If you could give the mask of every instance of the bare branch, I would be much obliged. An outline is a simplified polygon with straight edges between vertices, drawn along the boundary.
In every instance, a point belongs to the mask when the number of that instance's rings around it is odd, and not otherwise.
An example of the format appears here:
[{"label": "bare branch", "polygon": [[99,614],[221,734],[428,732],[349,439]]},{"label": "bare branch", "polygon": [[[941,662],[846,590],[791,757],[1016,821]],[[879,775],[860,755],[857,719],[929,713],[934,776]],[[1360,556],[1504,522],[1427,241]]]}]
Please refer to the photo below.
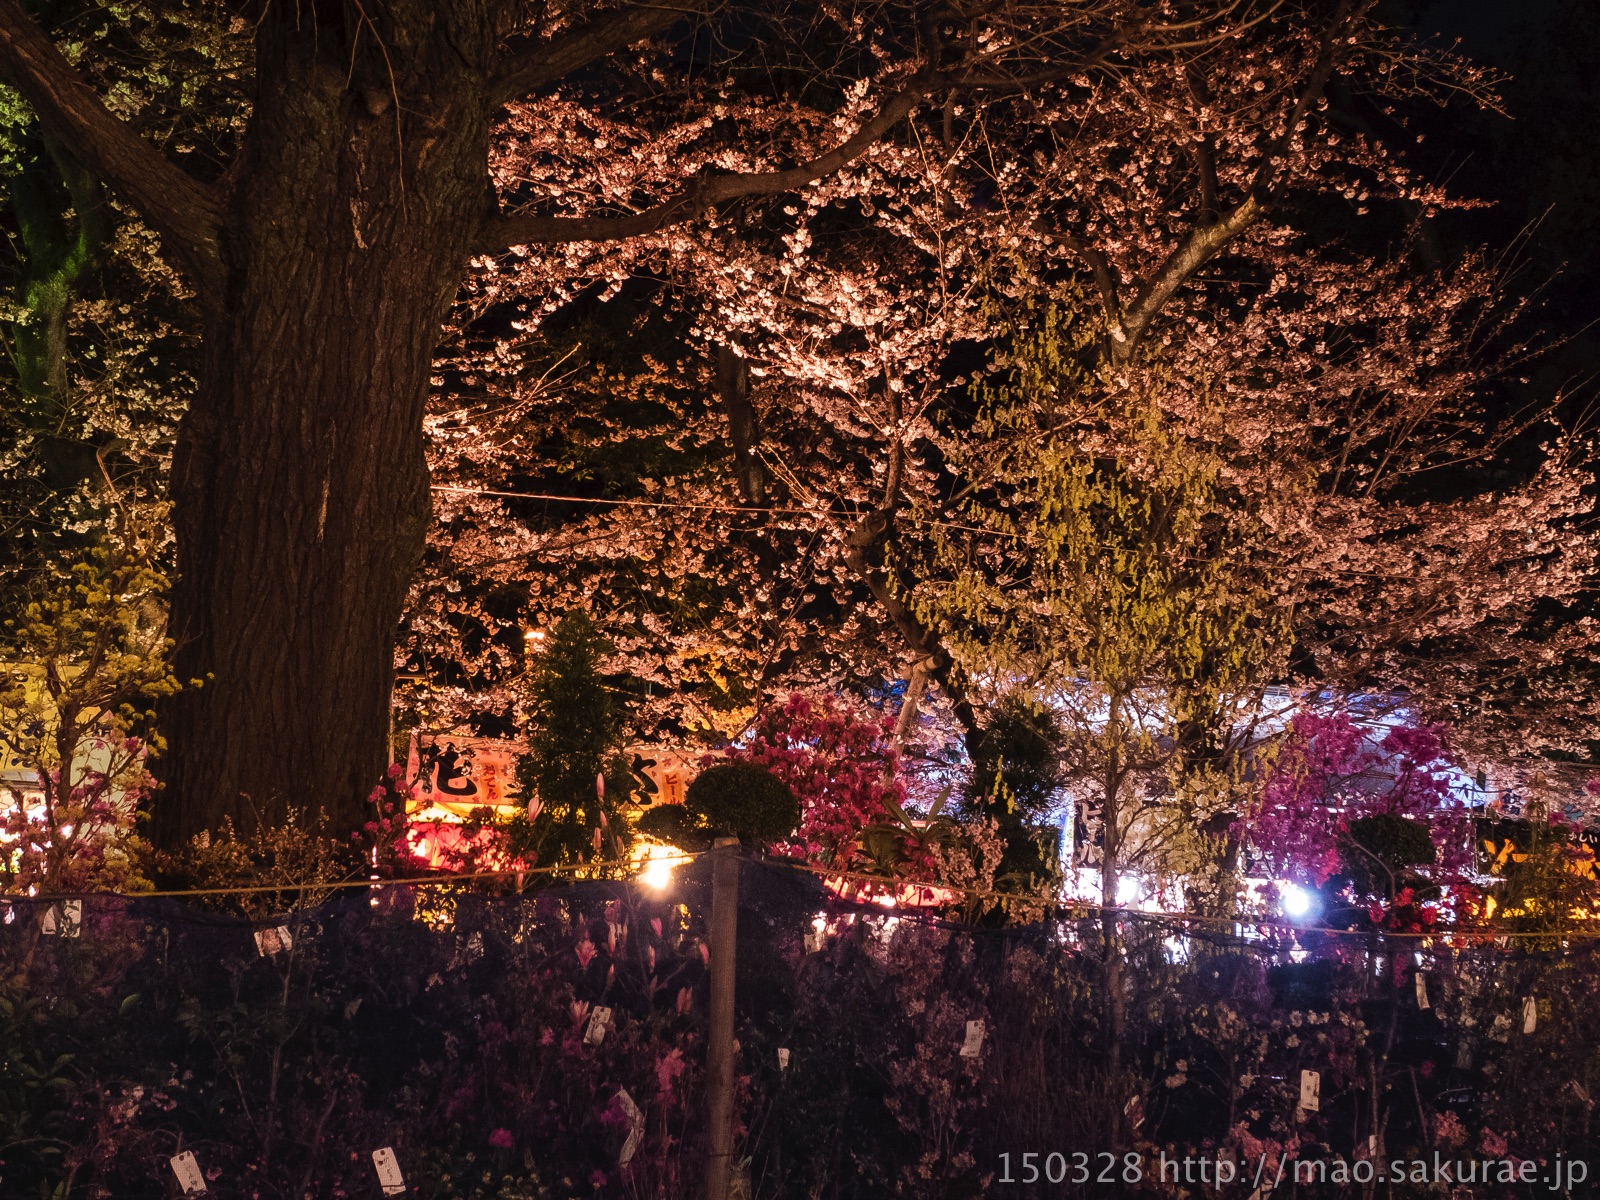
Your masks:
[{"label": "bare branch", "polygon": [[497,253],[516,245],[614,240],[645,235],[695,218],[718,203],[742,197],[772,195],[801,188],[831,174],[865,153],[941,83],[936,73],[919,73],[848,139],[833,150],[791,169],[774,172],[701,177],[682,194],[640,213],[622,217],[556,217],[525,215],[503,216],[487,222],[479,237],[478,253]]},{"label": "bare branch", "polygon": [[551,39],[533,41],[508,54],[491,83],[490,100],[497,105],[533,93],[606,56],[662,32],[685,17],[700,14],[710,7],[713,0],[667,0],[659,4],[630,4],[604,14],[586,24]]},{"label": "bare branch", "polygon": [[203,296],[216,297],[221,291],[222,262],[220,252],[222,197],[172,163],[111,112],[16,0],[0,0],[0,76],[17,89],[35,112],[47,131],[69,149],[72,155],[136,209],[195,280]]},{"label": "bare branch", "polygon": [[[1265,211],[1283,159],[1306,116],[1328,86],[1348,38],[1348,30],[1372,7],[1376,0],[1345,0],[1328,27],[1316,64],[1281,133],[1264,157],[1243,200],[1218,220],[1201,222],[1168,258],[1141,291],[1124,318],[1121,329],[1113,328],[1112,361],[1128,362],[1152,321],[1179,287]],[[1201,159],[1202,173],[1210,165]]]}]

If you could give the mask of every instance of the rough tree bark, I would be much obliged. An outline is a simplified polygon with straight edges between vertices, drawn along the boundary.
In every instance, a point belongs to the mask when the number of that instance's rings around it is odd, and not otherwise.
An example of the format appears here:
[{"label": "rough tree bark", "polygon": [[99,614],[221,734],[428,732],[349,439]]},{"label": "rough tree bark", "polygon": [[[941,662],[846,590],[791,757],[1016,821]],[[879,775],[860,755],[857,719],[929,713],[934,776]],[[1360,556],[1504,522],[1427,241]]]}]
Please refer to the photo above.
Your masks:
[{"label": "rough tree bark", "polygon": [[383,772],[393,638],[430,512],[421,424],[436,333],[461,277],[478,222],[492,203],[484,178],[489,133],[488,72],[497,37],[486,6],[390,6],[383,47],[320,6],[298,27],[274,5],[257,39],[261,86],[234,188],[223,228],[224,294],[208,308],[201,392],[182,426],[172,477],[179,571],[171,615],[179,677],[209,676],[204,687],[179,694],[164,722],[174,751],[164,771],[168,794],[154,812],[157,837],[172,843],[229,815],[241,829],[282,820],[285,807],[324,808],[341,827],[356,823],[361,797]]}]

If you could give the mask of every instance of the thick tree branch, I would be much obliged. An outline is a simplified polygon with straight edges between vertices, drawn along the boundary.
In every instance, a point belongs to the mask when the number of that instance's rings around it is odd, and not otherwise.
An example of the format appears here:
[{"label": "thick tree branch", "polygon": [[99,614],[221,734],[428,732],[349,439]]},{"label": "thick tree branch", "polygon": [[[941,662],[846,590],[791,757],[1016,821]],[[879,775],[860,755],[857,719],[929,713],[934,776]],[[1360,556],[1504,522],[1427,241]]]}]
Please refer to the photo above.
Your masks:
[{"label": "thick tree branch", "polygon": [[1167,258],[1155,275],[1142,289],[1124,317],[1121,328],[1113,331],[1112,357],[1115,362],[1128,362],[1149,325],[1171,297],[1199,269],[1260,216],[1264,207],[1252,193],[1220,220],[1193,230],[1180,246]]},{"label": "thick tree branch", "polygon": [[975,710],[955,676],[953,657],[937,633],[926,626],[897,592],[886,569],[878,562],[893,526],[893,513],[877,508],[862,518],[846,536],[844,560],[882,607],[908,648],[927,664],[927,670],[946,692],[954,713],[970,736],[978,727]]},{"label": "thick tree branch", "polygon": [[664,0],[654,4],[633,3],[604,14],[582,26],[551,39],[532,41],[509,54],[499,67],[490,88],[490,100],[498,105],[533,93],[594,62],[663,31],[686,16],[699,14],[711,6],[711,0]]},{"label": "thick tree branch", "polygon": [[[895,516],[902,502],[905,444],[899,424],[901,414],[898,395],[889,388],[886,378],[883,385],[890,399],[892,419],[895,426],[881,504],[860,517],[844,537],[845,563],[866,585],[926,673],[921,687],[925,688],[927,675],[940,684],[969,738],[977,732],[978,724],[975,710],[959,678],[953,657],[938,631],[925,624],[899,592],[884,562],[886,547],[894,529]],[[915,700],[908,720],[915,714]]]},{"label": "thick tree branch", "polygon": [[16,0],[0,0],[0,76],[17,89],[35,112],[46,130],[102,181],[135,208],[194,279],[203,295],[216,296],[221,290],[220,236],[222,205],[220,196],[173,164],[109,110]]},{"label": "thick tree branch", "polygon": [[[1220,219],[1221,213],[1213,140],[1211,134],[1207,133],[1197,139],[1193,146],[1200,187],[1200,204],[1198,224],[1208,225]],[[1186,68],[1186,78],[1191,95],[1197,107],[1203,109],[1211,103],[1210,91],[1195,64],[1191,63]]]},{"label": "thick tree branch", "polygon": [[701,177],[682,194],[638,214],[622,217],[555,217],[511,214],[487,221],[479,237],[478,253],[497,253],[518,245],[614,240],[645,235],[693,219],[718,203],[743,197],[772,195],[801,188],[833,173],[865,153],[939,85],[939,76],[927,71],[916,76],[873,117],[837,148],[805,163],[783,171]]},{"label": "thick tree branch", "polygon": [[[1250,184],[1244,199],[1216,221],[1202,221],[1166,260],[1153,278],[1143,287],[1125,315],[1120,329],[1113,328],[1112,359],[1120,363],[1130,361],[1141,338],[1169,299],[1188,279],[1263,213],[1276,186],[1281,165],[1299,128],[1328,86],[1348,39],[1349,30],[1373,5],[1376,0],[1344,0],[1329,26],[1317,62],[1278,139],[1269,149]],[[1202,159],[1202,173],[1211,165]]]},{"label": "thick tree branch", "polygon": [[1332,77],[1348,39],[1348,30],[1374,6],[1376,0],[1344,0],[1330,26],[1309,80],[1285,124],[1282,134],[1264,157],[1252,181],[1250,190],[1254,194],[1265,196],[1273,190],[1284,155],[1312,107],[1323,95]]},{"label": "thick tree branch", "polygon": [[730,346],[723,344],[717,349],[716,372],[718,395],[727,418],[733,448],[737,481],[744,505],[759,507],[765,503],[765,474],[755,450],[760,438],[758,417],[750,397],[748,361]]}]

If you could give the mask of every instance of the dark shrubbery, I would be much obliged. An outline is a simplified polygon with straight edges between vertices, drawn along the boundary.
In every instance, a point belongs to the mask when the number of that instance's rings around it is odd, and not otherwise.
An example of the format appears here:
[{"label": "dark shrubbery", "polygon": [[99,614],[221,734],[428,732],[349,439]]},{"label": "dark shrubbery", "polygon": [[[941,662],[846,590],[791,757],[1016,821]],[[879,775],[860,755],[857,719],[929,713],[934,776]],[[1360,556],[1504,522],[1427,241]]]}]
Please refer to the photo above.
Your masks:
[{"label": "dark shrubbery", "polygon": [[660,805],[644,814],[638,823],[639,831],[690,851],[706,850],[718,836],[733,836],[746,846],[765,846],[792,836],[800,822],[800,804],[789,786],[761,766],[745,762],[727,762],[708,767],[695,778],[687,790],[684,805]]},{"label": "dark shrubbery", "polygon": [[769,771],[752,763],[733,762],[712,766],[698,775],[687,789],[685,806],[698,822],[715,835],[734,836],[744,843],[754,845],[770,844],[793,834],[800,821],[800,806],[792,790]]}]

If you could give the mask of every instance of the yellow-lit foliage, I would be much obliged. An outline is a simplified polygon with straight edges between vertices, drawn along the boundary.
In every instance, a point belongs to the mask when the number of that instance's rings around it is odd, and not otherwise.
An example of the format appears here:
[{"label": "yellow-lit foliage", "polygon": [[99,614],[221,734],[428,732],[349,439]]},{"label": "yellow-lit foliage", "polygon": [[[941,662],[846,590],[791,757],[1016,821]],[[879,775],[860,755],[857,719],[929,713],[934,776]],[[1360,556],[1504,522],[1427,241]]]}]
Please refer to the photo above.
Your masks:
[{"label": "yellow-lit foliage", "polygon": [[138,885],[134,804],[149,783],[144,758],[161,750],[152,704],[180,688],[167,663],[171,643],[164,635],[166,580],[137,547],[112,541],[87,551],[40,587],[40,594],[4,625],[6,677],[0,689],[0,741],[8,776],[3,802],[5,845],[0,854],[0,884],[45,891]]},{"label": "yellow-lit foliage", "polygon": [[[999,382],[979,389],[981,437],[961,469],[975,484],[967,515],[979,534],[941,539],[939,584],[919,588],[912,598],[922,616],[944,632],[961,668],[977,687],[1001,691],[1026,687],[1052,704],[1068,723],[1072,773],[1100,808],[1105,829],[1103,886],[1113,891],[1124,868],[1160,870],[1167,856],[1189,872],[1219,848],[1220,838],[1204,831],[1205,820],[1227,810],[1263,691],[1282,672],[1290,641],[1289,614],[1276,598],[1261,566],[1272,537],[1273,516],[1228,489],[1224,403],[1172,410],[1159,361],[1107,370],[1090,351],[1088,323],[1074,324],[1070,305],[1052,304],[1026,309]],[[1302,482],[1287,477],[1274,504],[1292,504]]]}]

